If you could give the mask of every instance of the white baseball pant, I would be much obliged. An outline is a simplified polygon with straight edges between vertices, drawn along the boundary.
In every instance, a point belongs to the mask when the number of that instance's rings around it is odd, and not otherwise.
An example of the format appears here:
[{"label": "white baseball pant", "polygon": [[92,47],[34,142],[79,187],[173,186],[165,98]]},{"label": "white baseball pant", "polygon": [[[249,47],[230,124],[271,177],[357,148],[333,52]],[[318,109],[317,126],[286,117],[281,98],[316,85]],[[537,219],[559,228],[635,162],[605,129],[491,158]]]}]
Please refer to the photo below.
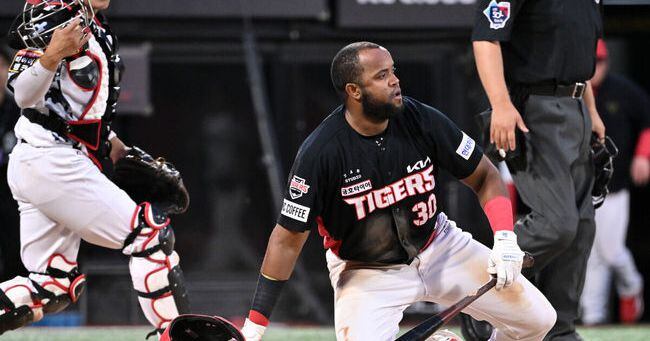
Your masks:
[{"label": "white baseball pant", "polygon": [[[435,302],[444,305],[451,305],[470,294],[491,279],[486,270],[490,249],[472,239],[471,234],[462,231],[450,220],[430,246],[416,257],[411,264],[373,266],[362,263],[342,260],[329,250],[326,255],[335,301],[335,325],[337,341],[394,340],[399,330],[399,323],[403,316],[403,311],[410,305],[419,301]],[[500,291],[490,290],[463,311],[479,320],[486,320],[496,327],[495,340],[541,340],[556,322],[556,312],[545,297],[524,276],[519,276],[512,287]]]}]

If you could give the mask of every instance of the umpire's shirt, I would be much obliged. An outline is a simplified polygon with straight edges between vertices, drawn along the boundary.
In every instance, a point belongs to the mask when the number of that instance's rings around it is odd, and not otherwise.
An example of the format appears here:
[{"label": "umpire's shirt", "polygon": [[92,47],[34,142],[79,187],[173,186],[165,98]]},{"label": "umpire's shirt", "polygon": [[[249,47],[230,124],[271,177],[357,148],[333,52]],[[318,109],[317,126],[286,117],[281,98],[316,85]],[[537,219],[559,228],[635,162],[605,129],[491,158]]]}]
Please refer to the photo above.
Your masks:
[{"label": "umpire's shirt", "polygon": [[592,77],[595,67],[595,54],[597,39],[601,36],[602,28],[600,9],[600,0],[515,0],[498,2],[494,0],[479,0],[471,41],[499,41],[501,44],[506,82],[511,87],[519,84],[532,85],[544,84],[567,85],[578,82],[584,82]]},{"label": "umpire's shirt", "polygon": [[278,223],[289,230],[302,231],[316,228],[324,238],[324,246],[345,260],[387,263],[408,263],[431,242],[439,228],[447,227],[446,216],[440,213],[437,206],[435,177],[441,167],[460,179],[469,176],[479,164],[482,156],[482,149],[442,113],[411,98],[404,97],[404,111],[390,119],[387,129],[381,135],[369,137],[358,134],[346,121],[344,107],[339,107],[306,139],[298,152],[291,171]]}]

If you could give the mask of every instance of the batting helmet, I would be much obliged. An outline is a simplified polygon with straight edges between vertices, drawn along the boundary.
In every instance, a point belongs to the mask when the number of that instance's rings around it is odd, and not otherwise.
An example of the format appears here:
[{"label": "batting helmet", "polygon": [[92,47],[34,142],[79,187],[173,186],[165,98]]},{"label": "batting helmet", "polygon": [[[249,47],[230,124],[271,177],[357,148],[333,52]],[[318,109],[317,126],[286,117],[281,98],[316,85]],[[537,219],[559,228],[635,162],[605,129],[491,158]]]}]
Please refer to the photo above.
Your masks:
[{"label": "batting helmet", "polygon": [[186,314],[176,317],[169,325],[161,336],[160,341],[245,341],[244,337],[238,329],[231,323],[222,317],[214,316]]},{"label": "batting helmet", "polygon": [[29,0],[24,5],[23,12],[16,17],[11,27],[8,35],[9,39],[9,45],[15,49],[31,48],[38,49],[44,49],[48,44],[55,30],[64,26],[77,17],[81,18],[81,27],[89,27],[94,17],[94,12],[91,6],[85,4],[83,0]]},{"label": "batting helmet", "polygon": [[591,153],[594,165],[594,173],[595,179],[592,191],[592,200],[595,208],[599,208],[603,203],[608,193],[609,193],[608,186],[613,174],[613,160],[618,154],[618,149],[610,137],[606,135],[604,143],[599,141],[596,135],[594,133],[591,140]]}]

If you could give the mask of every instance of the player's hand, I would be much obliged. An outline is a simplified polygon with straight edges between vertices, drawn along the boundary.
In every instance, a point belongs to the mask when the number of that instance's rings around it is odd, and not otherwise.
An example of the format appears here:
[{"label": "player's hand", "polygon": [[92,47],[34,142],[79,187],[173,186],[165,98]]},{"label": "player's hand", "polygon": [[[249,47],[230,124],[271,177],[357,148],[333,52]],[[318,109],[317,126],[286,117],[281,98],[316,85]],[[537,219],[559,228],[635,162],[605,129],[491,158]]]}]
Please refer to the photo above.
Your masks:
[{"label": "player's hand", "polygon": [[246,341],[260,341],[267,327],[256,324],[247,318],[246,317],[245,323],[241,330],[242,334]]},{"label": "player's hand", "polygon": [[648,183],[650,176],[650,161],[648,158],[641,156],[635,156],[632,161],[630,172],[633,183],[638,186],[642,186]]},{"label": "player's hand", "polygon": [[506,101],[503,105],[493,107],[492,112],[490,131],[490,142],[496,145],[497,149],[506,151],[509,150],[514,151],[516,147],[515,129],[516,127],[526,133],[529,131],[524,122],[520,114],[510,101]]},{"label": "player's hand", "polygon": [[49,44],[45,50],[44,54],[41,58],[41,64],[46,68],[52,71],[56,70],[60,61],[65,58],[79,53],[83,47],[89,40],[91,36],[89,30],[81,25],[81,18],[76,18],[66,26],[55,30]]},{"label": "player's hand", "polygon": [[497,280],[496,289],[501,290],[502,288],[511,286],[514,282],[521,271],[524,253],[522,252],[517,243],[517,238],[514,232],[505,230],[495,232],[494,239],[494,245],[489,258],[487,271],[492,274],[496,274]]}]

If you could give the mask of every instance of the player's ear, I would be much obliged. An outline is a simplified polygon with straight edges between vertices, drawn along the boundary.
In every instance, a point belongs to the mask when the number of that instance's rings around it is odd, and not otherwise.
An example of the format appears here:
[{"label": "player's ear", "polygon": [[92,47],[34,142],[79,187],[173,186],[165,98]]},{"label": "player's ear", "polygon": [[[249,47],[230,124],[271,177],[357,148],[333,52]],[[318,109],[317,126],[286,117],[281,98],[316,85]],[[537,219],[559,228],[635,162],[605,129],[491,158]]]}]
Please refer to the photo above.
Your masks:
[{"label": "player's ear", "polygon": [[354,83],[347,83],[345,86],[345,91],[348,96],[349,97],[358,101],[360,101],[362,95],[361,92],[361,88],[358,84]]}]

